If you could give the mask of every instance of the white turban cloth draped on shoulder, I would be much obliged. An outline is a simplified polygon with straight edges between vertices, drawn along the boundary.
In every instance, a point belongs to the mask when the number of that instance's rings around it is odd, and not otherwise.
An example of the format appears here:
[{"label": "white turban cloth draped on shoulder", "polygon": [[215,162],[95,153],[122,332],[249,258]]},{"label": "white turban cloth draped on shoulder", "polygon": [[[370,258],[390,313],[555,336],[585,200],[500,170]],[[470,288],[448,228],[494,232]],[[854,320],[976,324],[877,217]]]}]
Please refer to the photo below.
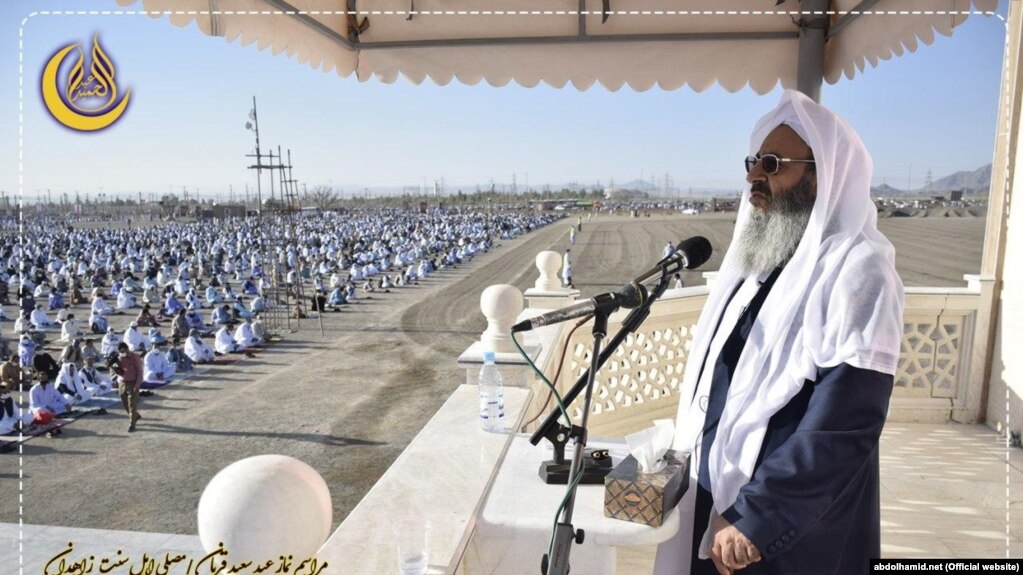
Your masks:
[{"label": "white turban cloth draped on shoulder", "polygon": [[[795,396],[807,380],[816,381],[818,370],[844,364],[894,375],[899,357],[902,332],[903,287],[894,265],[894,247],[876,228],[877,209],[869,197],[873,160],[857,135],[844,120],[799,92],[788,89],[777,106],[757,123],[750,140],[750,154],[757,154],[767,135],[781,124],[789,125],[811,148],[815,160],[817,197],[802,240],[776,281],[754,323],[734,371],[714,443],[709,450],[708,466],[716,515],[726,511],[736,500],[740,490],[752,477],[769,419]],[[735,287],[741,282],[734,249],[726,253],[718,280],[700,316],[682,384],[674,448],[697,454],[705,416],[695,395],[702,365],[711,370],[716,359],[706,357],[714,330]],[[749,184],[742,195],[732,246],[743,232],[751,209]],[[688,517],[683,514],[683,524],[692,524],[692,497]],[[688,572],[688,560],[681,572]],[[680,544],[690,545],[691,537]]]}]

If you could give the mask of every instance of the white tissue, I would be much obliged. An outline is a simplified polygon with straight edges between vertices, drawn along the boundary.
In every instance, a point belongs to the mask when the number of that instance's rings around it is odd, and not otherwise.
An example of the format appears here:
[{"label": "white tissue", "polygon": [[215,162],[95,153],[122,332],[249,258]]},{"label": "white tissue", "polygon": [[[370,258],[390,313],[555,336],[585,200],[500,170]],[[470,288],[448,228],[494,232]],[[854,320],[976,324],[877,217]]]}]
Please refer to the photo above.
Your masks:
[{"label": "white tissue", "polygon": [[655,473],[663,469],[666,465],[664,455],[671,446],[674,438],[674,422],[670,419],[654,420],[654,427],[629,435],[625,437],[631,453],[639,463],[639,471],[644,474]]}]

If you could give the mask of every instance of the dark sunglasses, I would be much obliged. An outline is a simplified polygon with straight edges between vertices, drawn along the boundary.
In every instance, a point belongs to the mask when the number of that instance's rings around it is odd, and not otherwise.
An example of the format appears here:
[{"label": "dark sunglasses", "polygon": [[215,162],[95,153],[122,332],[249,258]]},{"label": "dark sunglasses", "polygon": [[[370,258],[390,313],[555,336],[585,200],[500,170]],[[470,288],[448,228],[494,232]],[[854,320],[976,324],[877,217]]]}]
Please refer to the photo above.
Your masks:
[{"label": "dark sunglasses", "polygon": [[798,163],[815,163],[815,160],[802,160],[798,159],[782,158],[772,154],[765,154],[761,156],[749,156],[745,158],[745,167],[748,174],[759,161],[763,169],[766,173],[772,175],[777,173],[783,163],[797,162]]}]

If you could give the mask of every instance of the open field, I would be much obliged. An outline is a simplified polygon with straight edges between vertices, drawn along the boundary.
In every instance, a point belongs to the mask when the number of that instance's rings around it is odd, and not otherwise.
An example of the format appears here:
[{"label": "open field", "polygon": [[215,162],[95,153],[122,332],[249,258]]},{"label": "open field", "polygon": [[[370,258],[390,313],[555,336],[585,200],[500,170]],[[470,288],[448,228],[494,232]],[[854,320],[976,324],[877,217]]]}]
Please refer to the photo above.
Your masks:
[{"label": "open field", "polygon": [[[525,290],[535,279],[534,257],[544,249],[564,250],[572,217],[515,240],[505,242],[458,269],[442,271],[420,285],[375,295],[325,317],[326,337],[321,337],[315,320],[303,320],[301,329],[259,355],[156,390],[156,396],[142,399],[139,432],[126,434],[127,418],[120,412],[78,420],[59,439],[38,438],[24,445],[24,522],[36,524],[195,534],[195,509],[204,486],[219,469],[240,458],[269,452],[290,455],[309,463],[323,475],[331,489],[336,527],[466,375],[455,367],[456,357],[483,332],[486,323],[479,310],[479,293],[490,284],[509,283]],[[694,235],[708,236],[717,253],[704,269],[716,269],[733,230],[731,216],[710,215],[694,217],[601,217],[585,224],[573,249],[576,283],[586,297],[618,286],[656,262],[665,243]],[[899,270],[907,286],[963,286],[962,273],[978,273],[984,230],[984,218],[884,218],[879,225],[897,247]],[[18,522],[19,455],[0,453],[0,522]],[[698,272],[687,272],[686,285],[702,283]],[[118,315],[111,323],[120,330],[129,319]]]}]

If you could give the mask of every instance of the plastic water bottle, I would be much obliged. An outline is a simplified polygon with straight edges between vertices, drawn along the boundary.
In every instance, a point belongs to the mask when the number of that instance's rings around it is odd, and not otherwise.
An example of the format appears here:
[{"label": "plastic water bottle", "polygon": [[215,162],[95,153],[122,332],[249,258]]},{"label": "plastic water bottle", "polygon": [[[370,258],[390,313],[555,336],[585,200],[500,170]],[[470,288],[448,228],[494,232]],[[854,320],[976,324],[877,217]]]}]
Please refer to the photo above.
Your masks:
[{"label": "plastic water bottle", "polygon": [[479,373],[478,382],[480,397],[480,416],[482,427],[485,431],[504,431],[504,411],[503,382],[502,377],[495,364],[496,354],[492,351],[485,351],[483,355],[484,364]]}]

